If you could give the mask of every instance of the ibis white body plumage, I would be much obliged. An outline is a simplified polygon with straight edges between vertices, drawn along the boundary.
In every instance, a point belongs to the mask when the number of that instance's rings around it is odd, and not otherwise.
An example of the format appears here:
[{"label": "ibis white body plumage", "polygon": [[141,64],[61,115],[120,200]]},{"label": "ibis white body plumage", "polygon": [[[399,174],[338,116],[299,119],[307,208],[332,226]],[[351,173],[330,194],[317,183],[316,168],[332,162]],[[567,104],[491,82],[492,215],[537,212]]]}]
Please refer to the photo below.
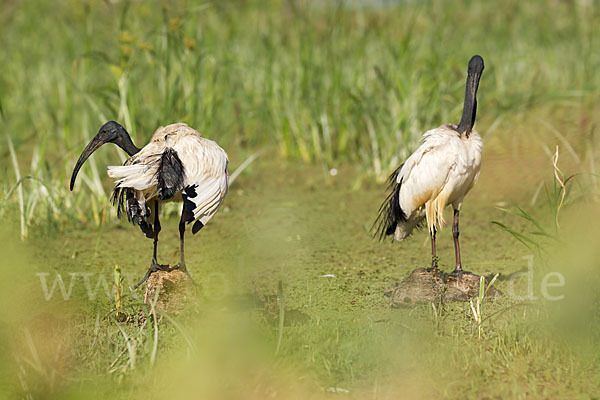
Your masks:
[{"label": "ibis white body plumage", "polygon": [[444,225],[443,209],[451,203],[454,209],[460,210],[465,195],[469,192],[476,182],[479,176],[481,165],[482,141],[477,131],[472,131],[468,137],[459,135],[456,130],[456,126],[444,125],[424,133],[420,147],[408,158],[400,169],[396,178],[396,183],[401,184],[399,196],[399,206],[406,216],[406,221],[399,221],[394,234],[395,240],[402,240],[408,237],[425,217],[430,233],[440,228]]},{"label": "ibis white body plumage", "polygon": [[150,143],[126,161],[123,166],[108,166],[108,175],[112,178],[117,179],[116,184],[117,188],[130,188],[135,190],[135,196],[141,209],[146,209],[146,205],[159,197],[159,176],[160,160],[166,149],[172,149],[177,155],[184,167],[182,179],[182,189],[163,201],[182,201],[182,195],[188,192],[190,188],[194,188],[196,196],[185,195],[188,200],[194,203],[193,218],[205,225],[217,211],[224,199],[228,188],[228,157],[224,150],[214,141],[201,137],[199,133],[184,123],[178,123],[158,128],[152,137]]}]

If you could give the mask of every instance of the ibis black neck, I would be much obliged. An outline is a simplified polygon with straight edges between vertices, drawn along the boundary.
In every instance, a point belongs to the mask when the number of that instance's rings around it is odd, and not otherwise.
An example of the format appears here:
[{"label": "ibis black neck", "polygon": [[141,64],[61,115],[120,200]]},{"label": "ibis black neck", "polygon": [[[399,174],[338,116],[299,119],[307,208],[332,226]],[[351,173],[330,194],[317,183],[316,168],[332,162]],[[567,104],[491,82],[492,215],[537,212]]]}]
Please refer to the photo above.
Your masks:
[{"label": "ibis black neck", "polygon": [[461,135],[465,134],[468,138],[472,130],[475,123],[477,106],[476,96],[481,75],[484,68],[484,64],[483,60],[479,55],[475,55],[470,59],[468,67],[468,73],[465,92],[464,106],[462,116],[459,124],[457,130]]},{"label": "ibis black neck", "polygon": [[130,137],[127,133],[126,135],[120,136],[115,142],[118,146],[126,152],[130,157],[139,152],[140,150],[141,149],[136,146],[135,146]]},{"label": "ibis black neck", "polygon": [[463,111],[461,119],[457,129],[460,134],[465,134],[469,136],[475,123],[477,106],[476,95],[479,81],[481,74],[473,73],[469,73],[467,78]]}]

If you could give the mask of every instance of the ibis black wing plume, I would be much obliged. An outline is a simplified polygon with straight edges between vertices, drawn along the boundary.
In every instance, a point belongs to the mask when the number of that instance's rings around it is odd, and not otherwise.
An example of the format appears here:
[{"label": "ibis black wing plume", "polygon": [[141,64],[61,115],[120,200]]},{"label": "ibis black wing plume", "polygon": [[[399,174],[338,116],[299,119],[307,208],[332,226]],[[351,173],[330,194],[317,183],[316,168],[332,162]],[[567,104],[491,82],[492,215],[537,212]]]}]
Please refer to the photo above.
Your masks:
[{"label": "ibis black wing plume", "polygon": [[398,176],[404,164],[402,164],[388,177],[388,189],[389,193],[379,210],[377,218],[371,228],[371,231],[375,231],[374,236],[380,240],[383,240],[386,236],[394,234],[398,223],[407,221],[407,217],[402,209],[401,209],[399,201],[400,191],[402,184],[402,179],[398,180]]},{"label": "ibis black wing plume", "polygon": [[106,143],[114,143],[126,152],[130,156],[132,156],[140,151],[133,143],[128,132],[118,123],[114,121],[109,121],[102,126],[96,135],[85,148],[81,154],[74,168],[70,182],[70,189],[72,192],[77,174],[84,163],[94,151]]}]

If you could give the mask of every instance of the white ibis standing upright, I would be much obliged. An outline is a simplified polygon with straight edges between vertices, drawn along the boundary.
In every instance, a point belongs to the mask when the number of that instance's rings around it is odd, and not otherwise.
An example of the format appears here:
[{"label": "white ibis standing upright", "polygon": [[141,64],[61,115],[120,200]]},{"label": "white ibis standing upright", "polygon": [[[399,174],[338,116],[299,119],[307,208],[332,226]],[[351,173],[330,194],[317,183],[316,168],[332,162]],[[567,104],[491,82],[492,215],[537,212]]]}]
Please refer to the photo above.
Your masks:
[{"label": "white ibis standing upright", "polygon": [[196,234],[214,215],[223,201],[228,189],[228,157],[224,150],[213,141],[201,137],[199,133],[184,123],[178,123],[158,128],[147,145],[140,149],[134,145],[127,131],[118,122],[110,121],[103,125],[95,136],[83,151],[74,168],[70,183],[72,191],[79,170],[90,155],[105,143],[114,143],[130,155],[122,166],[108,166],[108,176],[118,179],[111,198],[119,217],[125,212],[130,222],[139,226],[146,237],[154,239],[153,257],[149,269],[136,288],[148,279],[151,273],[160,270],[165,270],[167,266],[158,264],[157,259],[158,235],[161,229],[159,218],[160,206],[165,201],[183,201],[183,206],[179,225],[180,241],[180,261],[175,267],[187,273],[184,255],[184,239],[185,225],[194,222],[191,233]]},{"label": "white ibis standing upright", "polygon": [[481,165],[482,141],[480,136],[473,128],[475,122],[477,105],[476,96],[479,82],[484,66],[483,58],[475,54],[469,62],[463,113],[459,125],[447,124],[426,132],[423,136],[419,147],[389,178],[389,195],[380,208],[378,217],[375,223],[380,239],[393,234],[395,239],[400,241],[408,237],[416,227],[426,219],[431,239],[432,257],[432,269],[437,272],[438,260],[436,256],[436,231],[444,225],[443,210],[448,204],[452,204],[454,215],[452,230],[454,239],[456,262],[454,273],[460,277],[462,270],[459,242],[459,213],[464,197],[477,181]]}]

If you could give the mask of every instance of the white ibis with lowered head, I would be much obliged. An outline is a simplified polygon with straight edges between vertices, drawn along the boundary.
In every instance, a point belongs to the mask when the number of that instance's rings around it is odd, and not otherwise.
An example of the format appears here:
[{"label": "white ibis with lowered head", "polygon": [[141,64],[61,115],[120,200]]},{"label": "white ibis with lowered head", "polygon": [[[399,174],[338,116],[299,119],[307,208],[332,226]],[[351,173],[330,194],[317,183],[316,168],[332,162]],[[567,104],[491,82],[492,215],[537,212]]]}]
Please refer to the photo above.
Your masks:
[{"label": "white ibis with lowered head", "polygon": [[375,223],[380,239],[392,234],[395,239],[400,241],[408,237],[416,227],[426,219],[431,239],[432,259],[432,270],[438,271],[438,259],[436,255],[436,231],[444,225],[443,210],[448,204],[452,204],[454,215],[452,230],[454,239],[456,264],[453,274],[461,276],[463,271],[461,261],[458,226],[460,209],[464,198],[478,180],[481,165],[482,141],[480,136],[473,128],[475,122],[477,105],[476,96],[480,78],[484,67],[483,59],[476,54],[469,61],[463,112],[459,125],[447,124],[426,132],[423,136],[419,147],[389,178],[390,193],[380,208],[378,217]]},{"label": "white ibis with lowered head", "polygon": [[153,257],[149,269],[136,288],[148,279],[151,273],[160,270],[167,270],[167,266],[158,264],[157,258],[158,235],[161,229],[159,214],[161,204],[168,201],[183,201],[183,206],[179,225],[180,241],[180,262],[172,268],[177,268],[188,274],[184,257],[184,239],[185,225],[194,222],[191,233],[196,234],[214,215],[223,201],[228,189],[228,157],[224,150],[212,140],[201,137],[199,133],[184,123],[178,123],[158,128],[147,145],[140,149],[134,145],[127,131],[118,122],[110,121],[103,125],[97,134],[82,152],[74,168],[70,183],[72,191],[79,170],[90,155],[104,143],[114,143],[126,152],[130,156],[122,166],[108,166],[108,175],[117,181],[111,198],[119,217],[125,212],[129,221],[139,226],[146,237],[154,239]]}]

